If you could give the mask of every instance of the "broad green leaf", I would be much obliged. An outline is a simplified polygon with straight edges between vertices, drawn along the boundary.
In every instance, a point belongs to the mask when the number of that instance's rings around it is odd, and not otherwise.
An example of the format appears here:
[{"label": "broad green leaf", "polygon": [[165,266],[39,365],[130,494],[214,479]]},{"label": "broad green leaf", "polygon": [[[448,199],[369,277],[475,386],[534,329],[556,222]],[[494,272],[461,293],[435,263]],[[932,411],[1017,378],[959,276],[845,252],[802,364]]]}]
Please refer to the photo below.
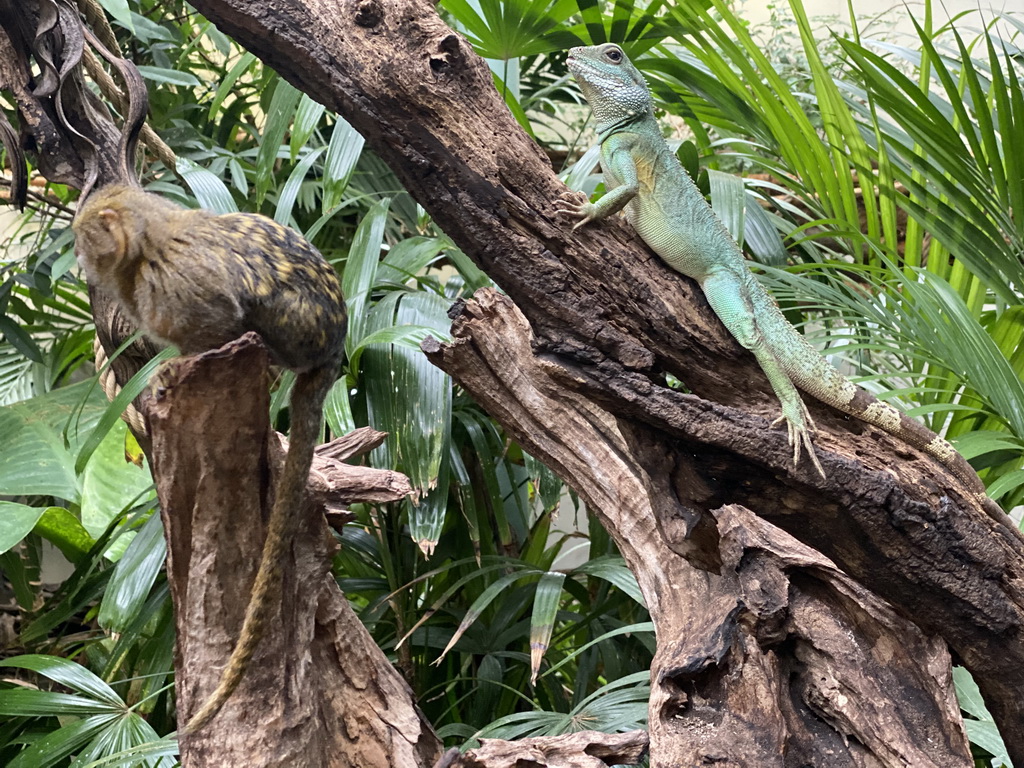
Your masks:
[{"label": "broad green leaf", "polygon": [[44,510],[33,531],[57,547],[68,561],[75,564],[79,563],[88,553],[95,543],[95,539],[91,536],[82,524],[79,518],[68,510],[60,507],[49,507]]},{"label": "broad green leaf", "polygon": [[198,78],[189,73],[176,70],[142,64],[136,66],[142,76],[147,79],[154,82],[165,84],[177,85],[185,87],[200,87],[202,84]]},{"label": "broad green leaf", "polygon": [[366,312],[380,259],[380,255],[389,203],[389,199],[383,199],[375,204],[365,215],[358,226],[342,275],[342,288],[347,304],[349,324],[346,340],[346,352],[350,359],[365,334]]},{"label": "broad green leaf", "polygon": [[114,518],[129,506],[152,494],[153,481],[148,468],[141,468],[126,460],[124,449],[124,437],[128,427],[119,419],[104,436],[86,464],[81,476],[81,522],[93,538],[99,537]]},{"label": "broad green leaf", "polygon": [[154,512],[131,541],[118,561],[104,594],[97,619],[101,627],[112,633],[121,633],[136,615],[147,598],[154,583],[163,566],[166,554],[166,547],[160,515]]},{"label": "broad green leaf", "polygon": [[208,111],[209,119],[212,120],[221,107],[225,99],[235,91],[238,80],[258,61],[255,54],[247,52],[232,67],[221,80]]},{"label": "broad green leaf", "polygon": [[34,362],[42,362],[42,355],[31,335],[9,317],[0,315],[0,335],[24,356]]},{"label": "broad green leaf", "polygon": [[409,237],[392,246],[378,268],[376,282],[378,286],[386,286],[403,287],[408,281],[417,276],[448,249],[454,247],[449,238],[442,236],[440,237]]},{"label": "broad green leaf", "polygon": [[971,742],[972,742],[992,753],[995,757],[995,765],[1003,764],[1009,768],[1013,768],[1006,749],[991,715],[984,703],[979,688],[967,670],[962,667],[953,667],[953,678],[960,708],[978,719],[964,721]]},{"label": "broad green leaf", "polygon": [[323,152],[325,148],[321,147],[308,153],[295,167],[280,190],[274,217],[275,221],[285,226],[289,225],[292,218],[294,205],[301,185],[305,181],[310,169]]},{"label": "broad green leaf", "polygon": [[[32,654],[10,657],[0,661],[0,667],[10,667],[31,670],[92,700],[93,705],[99,704],[109,709],[123,710],[124,702],[110,686],[82,665],[61,657]],[[44,694],[36,701],[43,702],[48,692],[36,691],[21,691],[25,693],[33,693]],[[68,697],[68,702],[84,701],[76,697]],[[17,691],[0,691],[0,693],[12,693]],[[63,696],[67,694],[53,694]]]},{"label": "broad green leaf", "polygon": [[532,569],[523,569],[516,572],[504,575],[489,585],[470,607],[453,636],[441,653],[441,658],[447,655],[466,631],[480,616],[487,607],[505,590],[517,581],[538,576],[542,572]]},{"label": "broad green leaf", "polygon": [[711,193],[711,206],[728,231],[742,248],[744,240],[745,215],[747,200],[747,195],[741,178],[732,174],[723,173],[712,169],[708,171]]},{"label": "broad green leaf", "polygon": [[286,132],[291,124],[302,93],[281,77],[276,82],[274,93],[267,111],[256,162],[256,185],[257,203],[261,203],[272,182],[278,159]]},{"label": "broad green leaf", "polygon": [[[447,468],[451,423],[451,380],[445,373],[429,362],[417,345],[428,334],[447,336],[450,323],[447,317],[448,302],[441,297],[424,293],[400,294],[400,300],[392,304],[379,303],[375,309],[373,326],[380,329],[365,335],[363,342],[373,337],[406,343],[368,348],[362,353],[368,417],[372,427],[389,433],[387,444],[373,453],[376,465],[397,469],[407,475],[414,489],[409,516],[410,533],[424,554],[429,556],[440,535],[447,503],[448,472]],[[395,314],[385,310],[393,305]]]},{"label": "broad green leaf", "polygon": [[[95,425],[82,442],[75,460],[75,471],[82,472],[94,452],[108,433],[120,419],[120,415],[125,409],[143,390],[148,384],[151,374],[163,363],[175,355],[175,348],[166,348],[145,364],[124,386],[114,399],[110,401]],[[128,340],[122,345],[122,349],[132,341]]]},{"label": "broad green leaf", "polygon": [[6,552],[19,543],[34,528],[44,512],[45,508],[33,507],[6,501],[0,501],[0,553]]},{"label": "broad green leaf", "polygon": [[177,170],[185,180],[196,199],[202,208],[218,213],[232,213],[238,210],[230,192],[219,177],[188,159],[180,156],[177,159]]},{"label": "broad green leaf", "polygon": [[291,133],[290,142],[291,161],[295,162],[301,149],[306,145],[317,126],[326,109],[323,105],[315,101],[307,94],[303,94],[297,109]]},{"label": "broad green leaf", "polygon": [[23,689],[0,690],[0,715],[13,716],[50,716],[54,715],[81,716],[92,714],[110,714],[114,710],[111,705],[98,702],[94,699],[76,695],[54,692]]},{"label": "broad green leaf", "polygon": [[324,411],[326,420],[332,432],[336,436],[344,435],[356,428],[352,410],[346,379],[343,375],[332,387],[325,401]]},{"label": "broad green leaf", "polygon": [[77,503],[79,495],[77,476],[74,467],[73,451],[97,421],[105,406],[105,400],[92,381],[58,389],[41,396],[0,408],[0,442],[5,448],[0,454],[0,494],[8,496],[51,496]]},{"label": "broad green leaf", "polygon": [[117,22],[123,26],[129,31],[134,33],[134,27],[131,14],[127,0],[99,0],[100,4]]},{"label": "broad green leaf", "polygon": [[634,575],[626,566],[621,556],[607,556],[590,560],[573,570],[576,572],[603,579],[617,587],[636,601],[639,605],[646,606],[645,602]]},{"label": "broad green leaf", "polygon": [[65,765],[67,757],[77,752],[118,719],[120,715],[107,712],[80,718],[77,712],[63,712],[59,710],[53,714],[66,716],[68,722],[59,728],[48,733],[15,756],[6,768],[48,768],[52,766]]}]

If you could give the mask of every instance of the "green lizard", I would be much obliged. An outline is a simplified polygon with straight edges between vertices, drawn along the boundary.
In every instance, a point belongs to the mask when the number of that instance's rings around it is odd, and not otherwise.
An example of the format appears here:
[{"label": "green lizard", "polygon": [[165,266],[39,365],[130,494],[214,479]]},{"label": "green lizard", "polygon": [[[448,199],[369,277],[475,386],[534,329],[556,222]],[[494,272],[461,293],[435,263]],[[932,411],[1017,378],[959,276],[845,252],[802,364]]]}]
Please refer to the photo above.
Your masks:
[{"label": "green lizard", "polygon": [[643,77],[616,44],[572,48],[566,61],[595,115],[607,193],[595,202],[580,201],[575,192],[560,199],[558,212],[578,219],[574,229],[622,210],[637,233],[670,267],[698,281],[716,315],[742,346],[754,353],[781,404],[782,414],[771,426],[785,420],[796,466],[803,447],[822,479],[825,475],[810,439],[815,427],[798,389],[839,410],[878,427],[935,457],[971,490],[984,510],[1015,530],[999,507],[986,496],[984,486],[968,463],[945,439],[848,381],[795,330],[749,270],[739,248],[665,142],[654,116],[652,98]]}]

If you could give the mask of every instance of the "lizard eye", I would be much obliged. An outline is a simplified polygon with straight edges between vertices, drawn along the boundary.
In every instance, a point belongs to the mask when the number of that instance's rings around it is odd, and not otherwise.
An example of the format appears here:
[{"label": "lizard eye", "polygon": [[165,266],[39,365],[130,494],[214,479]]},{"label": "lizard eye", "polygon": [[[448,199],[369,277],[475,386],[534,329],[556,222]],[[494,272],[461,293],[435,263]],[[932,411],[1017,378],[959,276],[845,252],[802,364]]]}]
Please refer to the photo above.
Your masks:
[{"label": "lizard eye", "polygon": [[622,61],[623,57],[623,53],[616,48],[610,48],[605,54],[607,59],[614,63],[618,63]]}]

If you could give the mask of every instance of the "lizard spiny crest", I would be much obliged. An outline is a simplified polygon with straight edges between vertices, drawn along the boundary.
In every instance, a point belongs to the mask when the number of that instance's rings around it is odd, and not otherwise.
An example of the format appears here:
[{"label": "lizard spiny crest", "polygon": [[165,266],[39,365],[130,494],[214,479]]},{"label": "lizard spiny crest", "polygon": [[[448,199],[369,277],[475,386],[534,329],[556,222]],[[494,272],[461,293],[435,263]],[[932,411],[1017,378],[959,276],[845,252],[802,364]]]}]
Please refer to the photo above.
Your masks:
[{"label": "lizard spiny crest", "polygon": [[604,45],[572,48],[567,59],[567,65],[580,86],[584,96],[592,108],[600,134],[638,119],[653,115],[653,103],[645,79],[629,60],[618,45],[609,43]]}]

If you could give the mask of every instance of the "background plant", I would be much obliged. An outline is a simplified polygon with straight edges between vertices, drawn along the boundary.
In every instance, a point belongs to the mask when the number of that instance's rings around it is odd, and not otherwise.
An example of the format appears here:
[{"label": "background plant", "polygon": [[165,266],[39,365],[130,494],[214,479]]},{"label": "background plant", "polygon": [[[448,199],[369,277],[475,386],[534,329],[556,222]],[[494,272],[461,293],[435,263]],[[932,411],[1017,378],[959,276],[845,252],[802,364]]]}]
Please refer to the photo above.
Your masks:
[{"label": "background plant", "polygon": [[[444,0],[443,9],[488,60],[507,105],[575,185],[594,191],[596,155],[583,153],[589,129],[561,52],[572,45],[618,41],[649,76],[670,136],[683,138],[678,155],[747,252],[765,266],[764,277],[794,322],[805,323],[865,386],[904,405],[958,442],[1006,507],[1022,501],[1021,278],[1024,140],[1018,18],[1004,17],[1010,34],[970,37],[933,23],[930,3],[909,43],[870,39],[856,17],[845,36],[827,37],[798,0],[781,8],[764,41],[725,3]],[[364,622],[412,684],[426,713],[450,744],[483,735],[513,737],[583,728],[626,729],[643,726],[653,637],[635,583],[599,526],[556,526],[556,509],[585,521],[555,477],[528,456],[416,349],[425,334],[446,334],[448,305],[490,281],[433,225],[348,124],[293,88],[180,2],[106,1],[121,41],[150,82],[151,122],[177,153],[184,186],[157,162],[144,169],[147,185],[177,199],[217,210],[258,210],[305,233],[341,272],[352,318],[347,367],[328,403],[327,422],[335,435],[368,423],[392,435],[371,461],[407,473],[418,490],[415,501],[357,510],[358,520],[344,530],[335,573]],[[31,212],[7,232],[0,301],[0,439],[20,464],[0,464],[0,558],[18,631],[6,640],[7,667],[0,688],[0,761],[14,765],[64,765],[118,755],[125,764],[165,765],[174,755],[171,674],[172,633],[159,522],[146,473],[121,458],[138,453],[116,418],[130,391],[110,406],[95,388],[88,303],[69,248],[73,192],[53,184],[37,188]],[[957,679],[980,756],[1001,756],[981,705],[962,675]],[[45,547],[56,546],[74,571],[54,588],[38,586]],[[274,395],[275,414],[286,424],[287,377]]]}]

